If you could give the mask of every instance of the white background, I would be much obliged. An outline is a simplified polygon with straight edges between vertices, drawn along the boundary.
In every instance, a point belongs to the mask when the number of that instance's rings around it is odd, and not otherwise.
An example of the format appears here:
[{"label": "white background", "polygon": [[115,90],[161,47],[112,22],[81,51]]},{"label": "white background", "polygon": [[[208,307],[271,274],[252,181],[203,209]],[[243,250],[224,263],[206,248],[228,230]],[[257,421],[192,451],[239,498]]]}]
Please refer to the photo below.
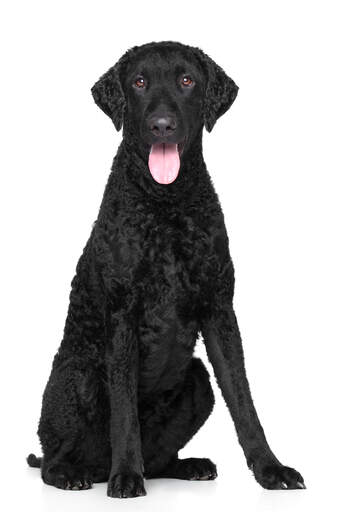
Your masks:
[{"label": "white background", "polygon": [[[228,2],[168,1],[30,1],[1,2],[0,124],[1,166],[1,395],[1,508],[5,510],[65,511],[120,510],[173,511],[177,510],[288,511],[337,510],[340,475],[340,258],[340,121],[341,117],[340,18],[337,1],[261,0]],[[229,415],[216,386],[216,409],[204,427],[185,449],[182,455],[211,457],[217,464],[219,476],[215,482],[146,481],[147,497],[130,500],[107,499],[105,483],[85,492],[65,492],[42,484],[38,470],[26,468],[25,457],[29,452],[41,453],[36,433],[43,389],[48,378],[53,357],[61,339],[75,265],[95,220],[113,157],[121,137],[107,117],[95,106],[90,93],[91,86],[129,47],[149,41],[172,39],[200,47],[215,59],[241,88],[234,106],[204,138],[204,155],[224,209],[236,274],[235,305],[244,342],[247,370],[255,403],[269,441],[279,460],[301,471],[307,483],[307,491],[263,491],[248,470]],[[197,350],[204,357],[202,345]]]}]

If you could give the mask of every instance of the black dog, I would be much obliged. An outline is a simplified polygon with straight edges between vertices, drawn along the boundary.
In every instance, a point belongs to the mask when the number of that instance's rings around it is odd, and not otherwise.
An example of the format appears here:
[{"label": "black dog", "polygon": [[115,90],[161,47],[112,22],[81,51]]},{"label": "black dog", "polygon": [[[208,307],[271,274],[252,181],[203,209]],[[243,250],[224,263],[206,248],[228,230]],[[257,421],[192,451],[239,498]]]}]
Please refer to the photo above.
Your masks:
[{"label": "black dog", "polygon": [[95,101],[112,120],[118,131],[123,125],[123,139],[114,162],[97,219],[79,262],[73,282],[63,340],[54,360],[50,378],[45,389],[38,432],[44,456],[41,460],[30,454],[27,462],[32,466],[40,466],[44,482],[63,489],[87,489],[95,482],[108,481],[108,496],[129,497],[145,495],[144,478],[163,477],[197,480],[214,479],[217,475],[215,465],[207,458],[178,459],[178,453],[205,422],[213,408],[214,398],[207,371],[200,359],[193,358],[194,345],[201,331],[219,385],[232,416],[249,467],[260,484],[267,489],[287,489],[304,488],[303,477],[296,471],[281,464],[270,449],[253,404],[245,372],[241,339],[233,307],[234,273],[222,211],[205,166],[202,153],[202,126],[211,131],[217,119],[228,110],[236,97],[238,88],[222,69],[199,49],[171,42],[148,44],[131,49],[92,88]]}]

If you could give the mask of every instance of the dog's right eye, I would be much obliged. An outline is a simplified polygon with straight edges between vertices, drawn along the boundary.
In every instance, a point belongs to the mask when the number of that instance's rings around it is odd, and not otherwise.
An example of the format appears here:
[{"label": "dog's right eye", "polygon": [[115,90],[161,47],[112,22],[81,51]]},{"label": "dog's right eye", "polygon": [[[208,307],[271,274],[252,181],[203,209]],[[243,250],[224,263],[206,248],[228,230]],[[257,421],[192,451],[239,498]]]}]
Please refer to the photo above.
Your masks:
[{"label": "dog's right eye", "polygon": [[140,89],[145,87],[146,83],[144,78],[141,76],[139,77],[135,80],[134,85],[135,87]]}]

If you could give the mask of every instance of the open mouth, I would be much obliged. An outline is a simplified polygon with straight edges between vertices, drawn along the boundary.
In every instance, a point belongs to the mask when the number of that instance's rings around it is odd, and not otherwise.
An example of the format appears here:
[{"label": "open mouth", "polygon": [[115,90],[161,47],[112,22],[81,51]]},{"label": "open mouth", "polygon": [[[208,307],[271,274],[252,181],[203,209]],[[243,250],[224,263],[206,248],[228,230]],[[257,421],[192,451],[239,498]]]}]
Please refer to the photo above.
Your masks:
[{"label": "open mouth", "polygon": [[180,165],[180,157],[184,146],[184,142],[178,144],[172,143],[162,143],[154,144],[151,146],[148,163],[149,169],[154,180],[160,184],[169,184],[175,181],[179,173]]}]

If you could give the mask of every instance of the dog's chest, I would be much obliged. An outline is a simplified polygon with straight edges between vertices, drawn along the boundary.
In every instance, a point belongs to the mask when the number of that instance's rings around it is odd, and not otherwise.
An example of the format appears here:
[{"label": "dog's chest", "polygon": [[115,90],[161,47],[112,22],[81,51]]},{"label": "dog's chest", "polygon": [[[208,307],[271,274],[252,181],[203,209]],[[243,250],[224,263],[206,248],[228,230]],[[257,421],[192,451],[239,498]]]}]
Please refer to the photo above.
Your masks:
[{"label": "dog's chest", "polygon": [[148,222],[142,220],[138,225],[138,229],[124,230],[124,239],[116,245],[113,253],[115,262],[119,262],[115,271],[115,281],[121,281],[129,299],[123,302],[134,311],[133,317],[137,323],[139,335],[140,361],[140,382],[141,392],[159,389],[167,389],[181,379],[192,356],[199,328],[200,305],[204,291],[203,280],[205,281],[207,261],[212,259],[209,254],[211,245],[208,234],[201,230],[190,217],[182,216],[157,220],[152,216]]},{"label": "dog's chest", "polygon": [[195,307],[199,299],[199,275],[196,262],[199,260],[197,235],[191,225],[165,224],[157,228],[152,229],[144,242],[143,276],[141,280],[141,294],[139,326],[140,370],[140,382],[141,392],[172,387],[172,383],[180,381],[192,356],[198,330],[198,323],[195,312]]},{"label": "dog's chest", "polygon": [[169,307],[173,309],[179,317],[189,318],[194,314],[194,310],[199,301],[207,280],[208,265],[214,265],[214,253],[212,249],[213,244],[209,234],[195,222],[191,216],[169,214],[165,212],[163,216],[145,215],[128,222],[121,222],[118,228],[110,238],[109,248],[111,252],[109,274],[112,278],[109,283],[115,283],[129,296],[134,297],[128,301],[134,308],[137,300],[140,304],[139,311],[156,307],[165,316],[169,316]]},{"label": "dog's chest", "polygon": [[200,265],[202,258],[203,235],[190,218],[177,218],[156,225],[146,234],[143,244],[143,265],[146,271],[143,277],[144,288],[149,291],[150,297],[159,295],[159,298],[167,296],[169,300],[179,300],[184,294],[193,295],[198,286],[198,279],[200,279]]}]

